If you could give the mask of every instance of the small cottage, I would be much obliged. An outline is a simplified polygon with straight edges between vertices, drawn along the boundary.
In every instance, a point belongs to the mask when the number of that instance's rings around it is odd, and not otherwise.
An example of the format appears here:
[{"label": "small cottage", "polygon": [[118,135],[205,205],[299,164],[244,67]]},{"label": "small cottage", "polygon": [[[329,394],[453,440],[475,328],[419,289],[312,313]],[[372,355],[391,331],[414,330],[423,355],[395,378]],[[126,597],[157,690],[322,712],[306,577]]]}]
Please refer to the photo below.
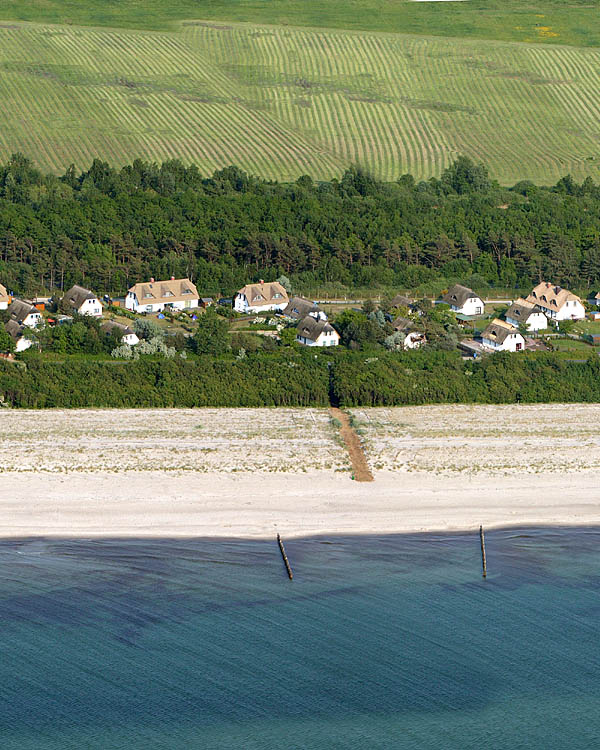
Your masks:
[{"label": "small cottage", "polygon": [[10,297],[7,292],[6,288],[0,283],[0,310],[6,310],[10,302]]},{"label": "small cottage", "polygon": [[4,326],[6,331],[15,342],[15,352],[21,352],[31,347],[33,342],[29,339],[25,337],[24,333],[26,326],[18,323],[14,320],[9,320]]},{"label": "small cottage", "polygon": [[309,315],[308,315],[298,323],[296,341],[307,346],[335,346],[339,345],[340,337],[337,331],[325,320],[321,320]]},{"label": "small cottage", "polygon": [[287,307],[289,300],[286,290],[279,282],[272,282],[266,283],[262,280],[257,284],[250,284],[245,286],[236,293],[234,300],[234,308],[237,312],[246,313],[257,313],[269,311],[282,311]]},{"label": "small cottage", "polygon": [[282,311],[284,316],[292,320],[300,320],[308,315],[310,315],[321,320],[327,320],[327,315],[313,302],[307,299],[296,296],[290,299],[288,304]]},{"label": "small cottage", "polygon": [[542,282],[535,287],[527,298],[527,301],[536,305],[542,310],[549,319],[558,322],[562,320],[580,320],[585,318],[585,309],[580,298],[571,292],[556,285],[553,285],[548,282]]},{"label": "small cottage", "polygon": [[548,325],[547,317],[539,306],[522,298],[519,298],[510,306],[506,313],[506,321],[517,328],[521,324],[525,324],[528,331],[536,331],[546,329]]},{"label": "small cottage", "polygon": [[448,292],[442,297],[442,301],[450,306],[453,311],[464,315],[473,316],[482,315],[484,312],[484,302],[477,294],[470,289],[461,285],[457,284],[448,290]]},{"label": "small cottage", "polygon": [[392,324],[394,330],[404,336],[402,343],[403,348],[406,350],[419,348],[427,343],[426,335],[423,331],[419,330],[411,320],[400,317],[399,316]]},{"label": "small cottage", "polygon": [[390,308],[406,307],[412,313],[416,308],[416,304],[414,300],[404,295],[398,294],[390,300]]},{"label": "small cottage", "polygon": [[77,285],[73,285],[63,296],[63,302],[72,312],[80,315],[84,315],[98,317],[102,317],[102,304],[95,294],[90,290]]},{"label": "small cottage", "polygon": [[180,310],[198,307],[199,295],[196,286],[187,279],[177,279],[173,277],[167,281],[156,281],[152,277],[148,283],[138,283],[129,289],[125,302],[125,307],[133,312],[142,313],[158,313],[167,310]]},{"label": "small cottage", "polygon": [[505,321],[494,319],[486,328],[482,334],[482,345],[487,348],[496,351],[501,351],[518,352],[524,349],[525,342],[523,337],[520,332],[516,328]]},{"label": "small cottage", "polygon": [[139,338],[132,328],[123,324],[113,321],[106,321],[101,325],[101,329],[107,334],[115,332],[120,335],[120,339],[122,343],[134,346],[139,343]]},{"label": "small cottage", "polygon": [[10,320],[16,323],[20,326],[24,326],[33,328],[43,323],[43,319],[41,313],[32,305],[21,300],[14,299],[8,307],[8,311],[10,314]]}]

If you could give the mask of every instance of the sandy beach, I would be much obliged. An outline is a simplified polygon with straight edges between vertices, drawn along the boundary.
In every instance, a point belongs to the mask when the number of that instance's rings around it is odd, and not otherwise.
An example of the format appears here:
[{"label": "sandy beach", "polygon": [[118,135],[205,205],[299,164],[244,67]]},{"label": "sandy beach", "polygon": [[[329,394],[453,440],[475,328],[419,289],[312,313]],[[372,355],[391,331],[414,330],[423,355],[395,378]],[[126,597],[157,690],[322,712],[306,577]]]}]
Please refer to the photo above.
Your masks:
[{"label": "sandy beach", "polygon": [[527,525],[600,525],[600,440],[596,435],[600,405],[543,406],[423,407],[354,410],[355,422],[376,481],[367,483],[353,482],[347,455],[326,410],[216,410],[3,412],[0,428],[0,537],[116,537],[272,537],[278,531],[287,538],[292,536],[456,530]]},{"label": "sandy beach", "polygon": [[162,474],[89,475],[78,473],[67,476],[33,474],[22,476],[12,474],[3,476],[0,506],[0,537],[56,536],[97,537],[186,537],[191,536],[265,538],[280,532],[288,538],[294,536],[476,529],[481,523],[488,528],[501,526],[600,524],[597,477],[587,476],[582,479],[550,476],[512,477],[492,483],[480,479],[434,478],[425,481],[421,476],[380,474],[373,483],[356,483],[347,477],[321,473],[309,475],[265,475],[257,474],[166,477]]}]

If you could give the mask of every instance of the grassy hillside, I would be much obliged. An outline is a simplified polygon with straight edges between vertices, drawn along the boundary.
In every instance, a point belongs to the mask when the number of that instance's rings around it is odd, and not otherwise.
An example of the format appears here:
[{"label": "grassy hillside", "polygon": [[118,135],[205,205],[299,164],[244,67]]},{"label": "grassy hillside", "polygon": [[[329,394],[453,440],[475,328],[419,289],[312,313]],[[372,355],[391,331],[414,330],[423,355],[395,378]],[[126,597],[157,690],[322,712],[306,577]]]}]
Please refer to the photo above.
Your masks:
[{"label": "grassy hillside", "polygon": [[88,25],[157,30],[174,29],[180,20],[194,19],[393,32],[514,41],[591,46],[600,46],[599,0],[472,0],[460,3],[412,2],[405,0],[275,0],[259,3],[251,0],[69,0],[2,0],[0,18],[48,23]]},{"label": "grassy hillside", "polygon": [[335,175],[352,162],[364,165],[379,178],[392,179],[407,171],[423,178],[438,173],[461,152],[485,162],[502,183],[513,183],[525,177],[546,184],[569,172],[578,178],[600,175],[600,50],[551,47],[365,33],[324,32],[276,27],[188,22],[178,34],[12,24],[0,28],[0,161],[19,149],[44,169],[62,171],[72,162],[83,168],[96,156],[119,165],[137,157],[160,160],[173,157],[196,163],[206,172],[233,163],[267,178],[290,179],[308,172],[318,179]]}]

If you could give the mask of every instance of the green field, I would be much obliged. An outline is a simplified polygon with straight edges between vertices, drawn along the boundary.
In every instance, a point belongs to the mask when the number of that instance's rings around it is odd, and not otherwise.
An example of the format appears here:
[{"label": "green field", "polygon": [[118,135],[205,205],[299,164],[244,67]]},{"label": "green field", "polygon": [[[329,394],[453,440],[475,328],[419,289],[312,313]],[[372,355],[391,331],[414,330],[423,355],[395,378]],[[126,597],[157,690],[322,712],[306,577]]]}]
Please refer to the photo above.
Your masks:
[{"label": "green field", "polygon": [[525,177],[546,184],[569,172],[578,179],[600,176],[600,49],[548,46],[372,33],[322,31],[241,24],[184,23],[179,32],[151,32],[13,23],[0,26],[0,161],[20,150],[45,170],[62,171],[72,162],[86,168],[95,156],[119,165],[139,157],[156,161],[173,157],[197,163],[204,173],[232,163],[263,177],[289,179],[307,173],[319,179],[337,175],[351,163],[361,164],[378,177],[391,180],[408,171],[422,178],[437,174],[462,152],[488,165],[493,176],[507,185]]},{"label": "green field", "polygon": [[600,0],[478,0],[444,3],[395,0],[273,0],[264,3],[253,0],[111,0],[3,0],[0,15],[3,19],[51,23],[133,28],[164,31],[176,29],[179,22],[189,19],[295,26],[417,34],[584,46],[600,46]]}]

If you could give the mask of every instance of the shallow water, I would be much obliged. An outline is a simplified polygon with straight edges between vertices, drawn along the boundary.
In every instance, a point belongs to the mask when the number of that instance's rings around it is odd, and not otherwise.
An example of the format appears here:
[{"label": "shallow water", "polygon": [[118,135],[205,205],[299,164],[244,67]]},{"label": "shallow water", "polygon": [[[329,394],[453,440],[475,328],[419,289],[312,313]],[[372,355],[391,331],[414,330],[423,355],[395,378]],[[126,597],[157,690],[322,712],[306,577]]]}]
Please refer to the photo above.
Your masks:
[{"label": "shallow water", "polygon": [[419,535],[291,540],[285,544],[296,577],[288,582],[275,542],[195,540],[127,541],[7,541],[0,543],[0,623],[0,739],[3,749],[222,748],[323,750],[327,748],[495,748],[590,748],[600,745],[599,697],[600,530],[500,530],[487,533],[488,580],[482,581],[478,535]]}]

